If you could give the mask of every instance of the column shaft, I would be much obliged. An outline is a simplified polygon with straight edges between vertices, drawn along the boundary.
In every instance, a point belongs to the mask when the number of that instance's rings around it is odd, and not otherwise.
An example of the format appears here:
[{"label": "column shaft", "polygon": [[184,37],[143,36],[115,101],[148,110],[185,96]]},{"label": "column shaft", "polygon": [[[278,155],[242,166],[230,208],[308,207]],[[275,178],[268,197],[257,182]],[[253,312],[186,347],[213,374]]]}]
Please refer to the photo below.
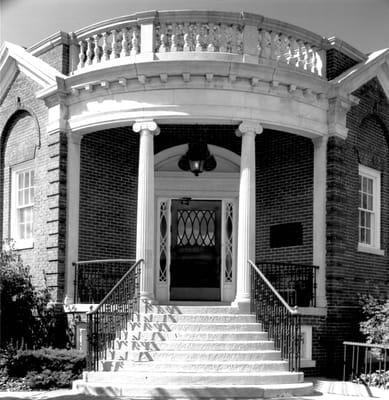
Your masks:
[{"label": "column shaft", "polygon": [[154,300],[154,207],[154,143],[153,138],[154,134],[158,133],[158,128],[154,121],[146,121],[144,122],[136,122],[133,127],[134,131],[140,133],[139,161],[138,180],[137,215],[137,229],[136,256],[137,260],[144,259],[144,264],[142,270],[140,282],[140,295],[143,300]]},{"label": "column shaft", "polygon": [[234,304],[243,310],[248,311],[250,300],[250,268],[248,264],[249,259],[255,262],[255,183],[255,135],[262,132],[262,127],[258,124],[248,124],[242,123],[237,134],[241,134],[242,138],[239,197],[238,228],[237,269],[237,284],[236,297]]},{"label": "column shaft", "polygon": [[67,147],[68,145],[67,162],[67,218],[66,241],[65,287],[65,303],[73,303],[75,287],[75,270],[72,262],[78,261],[79,231],[79,208],[80,186],[80,149],[81,137],[68,136]]}]

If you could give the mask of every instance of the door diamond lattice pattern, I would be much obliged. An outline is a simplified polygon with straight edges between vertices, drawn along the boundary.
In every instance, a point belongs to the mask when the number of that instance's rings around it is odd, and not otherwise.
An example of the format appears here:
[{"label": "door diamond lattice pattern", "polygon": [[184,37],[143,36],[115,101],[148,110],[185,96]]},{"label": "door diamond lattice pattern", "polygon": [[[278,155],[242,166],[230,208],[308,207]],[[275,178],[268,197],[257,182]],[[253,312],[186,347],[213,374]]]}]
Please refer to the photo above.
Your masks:
[{"label": "door diamond lattice pattern", "polygon": [[213,210],[178,210],[177,219],[177,246],[201,246],[206,247],[215,246],[216,237],[215,236],[216,212]]}]

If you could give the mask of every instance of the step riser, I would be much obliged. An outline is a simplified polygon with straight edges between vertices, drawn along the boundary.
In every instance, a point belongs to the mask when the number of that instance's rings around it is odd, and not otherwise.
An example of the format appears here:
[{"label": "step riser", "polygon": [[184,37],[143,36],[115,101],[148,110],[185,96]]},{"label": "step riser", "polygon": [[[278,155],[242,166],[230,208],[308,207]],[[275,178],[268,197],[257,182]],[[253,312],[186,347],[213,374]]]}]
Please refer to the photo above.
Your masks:
[{"label": "step riser", "polygon": [[198,363],[200,364],[186,363],[179,364],[175,363],[134,362],[126,361],[115,361],[117,362],[103,361],[101,367],[101,371],[107,371],[152,372],[162,371],[166,372],[179,373],[183,372],[202,373],[254,373],[288,371],[288,364],[284,362],[272,363],[259,362],[255,363],[249,363],[245,362],[241,363],[227,363],[221,364],[216,362],[208,364]]},{"label": "step riser", "polygon": [[208,374],[190,373],[184,374],[177,373],[165,374],[138,373],[117,371],[113,374],[107,372],[103,372],[109,376],[100,375],[92,378],[91,382],[98,382],[101,384],[108,384],[112,385],[119,384],[124,382],[129,385],[186,385],[184,386],[199,385],[203,386],[212,385],[250,385],[273,384],[281,383],[284,384],[290,383],[291,384],[302,382],[300,374],[286,374],[278,373],[262,375],[258,374],[252,374],[220,373],[212,375]]},{"label": "step riser", "polygon": [[116,346],[116,350],[121,351],[142,350],[168,351],[249,351],[272,350],[274,349],[274,345],[272,341],[224,341],[180,341],[117,341]]},{"label": "step riser", "polygon": [[268,389],[260,387],[235,387],[231,386],[215,387],[192,387],[188,388],[184,387],[170,387],[152,388],[148,386],[143,387],[135,386],[132,387],[127,385],[118,387],[110,386],[104,390],[100,387],[86,384],[80,381],[76,381],[73,385],[73,389],[78,390],[82,393],[93,395],[106,395],[110,397],[119,396],[129,396],[133,398],[151,399],[155,400],[160,399],[213,399],[243,399],[278,398],[296,396],[304,396],[312,393],[312,384],[301,384],[300,387],[293,388]]},{"label": "step riser", "polygon": [[137,331],[146,332],[150,331],[173,332],[183,331],[186,332],[258,332],[261,328],[260,324],[254,323],[206,323],[157,323],[153,322],[149,323],[131,323],[128,324],[128,332],[139,332]]},{"label": "step riser", "polygon": [[233,314],[220,315],[206,314],[177,314],[173,315],[165,314],[136,314],[132,320],[136,322],[148,323],[152,322],[163,323],[229,323],[255,323],[256,321],[255,315]]},{"label": "step riser", "polygon": [[133,352],[124,350],[122,351],[114,351],[108,351],[107,359],[108,361],[112,360],[139,361],[174,361],[181,362],[185,361],[192,362],[196,362],[201,361],[206,362],[213,361],[217,362],[236,361],[273,361],[280,360],[280,352],[274,351],[269,351],[265,352],[257,351],[233,352],[227,351],[212,352],[192,351],[173,351],[169,352],[159,351],[133,351]]},{"label": "step riser", "polygon": [[141,312],[147,314],[174,314],[172,315],[181,314],[218,314],[216,315],[225,314],[241,314],[239,308],[235,307],[225,306],[198,306],[166,305],[148,305],[146,309]]},{"label": "step riser", "polygon": [[251,341],[268,340],[267,333],[261,332],[222,332],[218,333],[208,332],[187,332],[183,331],[167,332],[141,332],[123,332],[122,338],[125,342],[127,340],[134,341],[132,340],[149,341],[170,341],[174,340],[179,341],[225,341],[223,340],[232,341]]}]

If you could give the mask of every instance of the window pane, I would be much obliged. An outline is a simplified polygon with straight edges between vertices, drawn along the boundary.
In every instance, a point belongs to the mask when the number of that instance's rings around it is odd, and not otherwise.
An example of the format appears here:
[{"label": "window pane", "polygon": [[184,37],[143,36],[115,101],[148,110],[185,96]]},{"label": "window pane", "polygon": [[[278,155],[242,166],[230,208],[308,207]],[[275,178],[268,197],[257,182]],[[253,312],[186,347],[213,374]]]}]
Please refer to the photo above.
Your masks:
[{"label": "window pane", "polygon": [[362,196],[362,207],[363,209],[367,209],[368,202],[367,200],[367,196],[368,195],[364,194]]},{"label": "window pane", "polygon": [[368,229],[366,231],[366,239],[365,243],[367,244],[371,244],[371,231],[372,230]]},{"label": "window pane", "polygon": [[373,194],[373,181],[374,180],[370,179],[368,181],[368,192],[369,194]]},{"label": "window pane", "polygon": [[29,173],[28,171],[24,173],[24,188],[30,187],[29,186]]},{"label": "window pane", "polygon": [[25,238],[29,238],[28,239],[32,237],[32,223],[27,223],[25,226],[26,230],[25,231]]},{"label": "window pane", "polygon": [[371,210],[372,212],[373,208],[373,196],[369,195],[367,198],[367,209]]},{"label": "window pane", "polygon": [[30,203],[29,194],[29,189],[24,189],[24,204],[26,205]]},{"label": "window pane", "polygon": [[363,182],[362,189],[365,194],[367,191],[367,178],[365,177],[361,178],[363,179]]},{"label": "window pane", "polygon": [[360,228],[360,243],[365,243],[365,232],[364,228]]},{"label": "window pane", "polygon": [[366,219],[365,223],[366,221],[365,225],[367,228],[371,228],[371,216],[372,218],[371,214],[367,213],[366,214],[365,219]]},{"label": "window pane", "polygon": [[19,175],[18,173],[18,189],[22,189],[24,185],[24,176],[21,172]]},{"label": "window pane", "polygon": [[34,170],[30,171],[30,186],[34,186],[34,171],[32,171]]}]

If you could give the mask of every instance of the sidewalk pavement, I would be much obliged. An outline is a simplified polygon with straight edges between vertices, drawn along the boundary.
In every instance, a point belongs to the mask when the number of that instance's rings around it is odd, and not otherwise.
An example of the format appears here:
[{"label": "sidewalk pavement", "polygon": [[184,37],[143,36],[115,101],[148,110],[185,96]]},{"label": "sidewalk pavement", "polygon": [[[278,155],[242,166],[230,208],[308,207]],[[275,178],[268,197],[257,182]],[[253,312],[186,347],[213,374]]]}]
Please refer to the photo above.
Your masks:
[{"label": "sidewalk pavement", "polygon": [[[312,379],[306,378],[306,381],[313,381],[315,390],[313,394],[309,396],[297,397],[285,397],[281,400],[364,400],[368,399],[389,400],[389,390],[373,388],[368,388],[363,385],[350,382],[336,381],[323,378],[318,378]],[[0,392],[0,400],[20,400],[24,399],[35,400],[91,400],[95,399],[104,400],[131,400],[131,397],[112,397],[102,396],[96,397],[83,395],[69,389],[62,389],[53,391],[13,392]]]}]

